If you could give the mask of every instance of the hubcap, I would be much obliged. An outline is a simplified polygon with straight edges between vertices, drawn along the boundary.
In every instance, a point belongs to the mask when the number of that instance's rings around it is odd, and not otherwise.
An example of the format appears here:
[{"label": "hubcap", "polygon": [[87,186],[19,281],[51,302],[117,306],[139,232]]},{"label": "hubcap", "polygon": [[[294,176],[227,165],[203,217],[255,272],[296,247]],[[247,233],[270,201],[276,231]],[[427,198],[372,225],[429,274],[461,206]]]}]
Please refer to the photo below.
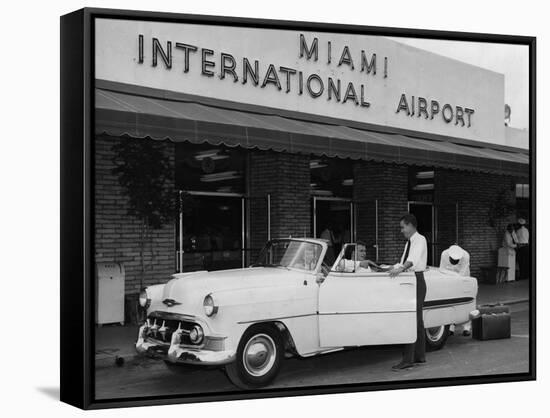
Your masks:
[{"label": "hubcap", "polygon": [[276,355],[276,345],[272,338],[266,334],[257,334],[248,341],[243,352],[243,363],[244,367],[249,374],[255,376],[262,376],[269,372],[275,363]]},{"label": "hubcap", "polygon": [[437,342],[443,335],[445,327],[446,326],[442,326],[438,327],[428,328],[426,330],[426,334],[429,340],[433,342]]}]

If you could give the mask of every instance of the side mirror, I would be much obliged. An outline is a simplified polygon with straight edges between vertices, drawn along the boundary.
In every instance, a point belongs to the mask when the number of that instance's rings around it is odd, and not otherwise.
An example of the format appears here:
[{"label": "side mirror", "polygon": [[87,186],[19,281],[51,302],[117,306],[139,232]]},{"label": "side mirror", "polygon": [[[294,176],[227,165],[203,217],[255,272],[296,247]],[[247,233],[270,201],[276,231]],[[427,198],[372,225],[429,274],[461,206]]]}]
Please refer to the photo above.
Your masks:
[{"label": "side mirror", "polygon": [[316,282],[319,284],[323,283],[325,279],[324,273],[320,272],[316,274]]}]

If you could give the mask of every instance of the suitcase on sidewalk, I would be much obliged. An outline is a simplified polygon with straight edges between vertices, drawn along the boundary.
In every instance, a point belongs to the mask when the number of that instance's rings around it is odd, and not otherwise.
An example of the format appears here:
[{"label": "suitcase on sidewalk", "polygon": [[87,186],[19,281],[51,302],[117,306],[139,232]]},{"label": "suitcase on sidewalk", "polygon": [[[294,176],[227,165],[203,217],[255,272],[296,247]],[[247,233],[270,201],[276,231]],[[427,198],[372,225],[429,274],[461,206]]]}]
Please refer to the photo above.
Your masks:
[{"label": "suitcase on sidewalk", "polygon": [[472,337],[479,340],[502,339],[511,337],[511,321],[510,310],[508,306],[497,304],[492,305],[483,305],[478,308],[480,315],[472,320]]}]

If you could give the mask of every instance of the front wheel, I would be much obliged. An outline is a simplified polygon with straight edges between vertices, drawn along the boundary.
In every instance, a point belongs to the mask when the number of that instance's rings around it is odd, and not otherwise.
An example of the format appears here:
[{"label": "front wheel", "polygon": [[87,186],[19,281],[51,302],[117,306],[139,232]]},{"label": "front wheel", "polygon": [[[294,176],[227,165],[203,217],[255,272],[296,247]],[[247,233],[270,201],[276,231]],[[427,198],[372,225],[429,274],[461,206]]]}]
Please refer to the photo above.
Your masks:
[{"label": "front wheel", "polygon": [[283,353],[282,350],[282,338],[279,330],[272,326],[265,324],[261,324],[249,328],[244,334],[239,344],[235,361],[229,364],[225,367],[229,379],[238,387],[244,389],[258,388],[263,387],[271,383],[275,378],[280,368]]},{"label": "front wheel", "polygon": [[426,349],[429,351],[433,351],[441,349],[444,346],[449,335],[449,325],[442,325],[437,327],[427,328],[425,329],[426,339]]}]

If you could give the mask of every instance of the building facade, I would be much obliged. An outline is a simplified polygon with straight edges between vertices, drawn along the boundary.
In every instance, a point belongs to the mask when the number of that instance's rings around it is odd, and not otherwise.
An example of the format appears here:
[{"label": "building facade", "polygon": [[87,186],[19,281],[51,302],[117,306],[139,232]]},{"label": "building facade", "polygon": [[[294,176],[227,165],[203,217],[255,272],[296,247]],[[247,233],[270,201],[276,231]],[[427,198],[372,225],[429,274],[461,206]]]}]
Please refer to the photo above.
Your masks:
[{"label": "building facade", "polygon": [[[529,182],[529,153],[526,134],[504,126],[504,76],[375,36],[335,34],[225,27],[213,29],[206,26],[99,19],[96,29],[95,137],[95,236],[96,262],[117,262],[125,264],[127,298],[135,298],[142,286],[166,281],[173,272],[243,267],[253,262],[263,244],[270,238],[293,236],[331,237],[337,250],[344,242],[363,240],[367,245],[368,259],[391,263],[399,259],[404,245],[399,229],[399,218],[408,211],[419,219],[419,231],[428,238],[430,264],[438,264],[441,251],[456,242],[471,254],[471,274],[480,276],[482,268],[494,265],[504,225],[528,214]],[[173,210],[158,226],[143,229],[143,221],[131,214],[131,199],[116,169],[125,157],[114,151],[124,141],[149,141],[157,150],[166,173],[161,188],[171,199]]]}]

